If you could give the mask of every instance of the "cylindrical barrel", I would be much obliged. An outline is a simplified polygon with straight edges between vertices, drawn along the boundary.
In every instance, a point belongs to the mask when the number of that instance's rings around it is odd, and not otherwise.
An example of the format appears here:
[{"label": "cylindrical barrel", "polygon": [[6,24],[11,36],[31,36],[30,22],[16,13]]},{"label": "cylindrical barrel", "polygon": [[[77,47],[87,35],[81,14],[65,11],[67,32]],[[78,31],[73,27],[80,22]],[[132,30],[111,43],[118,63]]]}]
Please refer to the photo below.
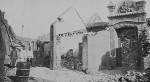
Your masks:
[{"label": "cylindrical barrel", "polygon": [[29,76],[30,68],[30,63],[26,62],[18,62],[16,66],[17,68],[16,74],[17,78],[17,82],[27,82]]}]

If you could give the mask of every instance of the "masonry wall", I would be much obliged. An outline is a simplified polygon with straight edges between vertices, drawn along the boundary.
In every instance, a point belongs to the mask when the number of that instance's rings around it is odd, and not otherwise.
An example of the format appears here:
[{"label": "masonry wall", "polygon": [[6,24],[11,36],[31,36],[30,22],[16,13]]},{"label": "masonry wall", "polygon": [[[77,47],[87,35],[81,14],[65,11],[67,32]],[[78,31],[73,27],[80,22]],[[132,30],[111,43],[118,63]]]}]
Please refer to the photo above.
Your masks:
[{"label": "masonry wall", "polygon": [[5,59],[9,57],[5,57],[9,55],[10,55],[10,51],[11,51],[9,39],[7,34],[6,29],[8,26],[7,21],[4,17],[4,13],[3,15],[1,11],[0,12],[0,82],[4,82],[5,75],[4,64],[8,64],[10,63],[5,61],[8,59]]},{"label": "masonry wall", "polygon": [[61,56],[63,55],[66,56],[66,53],[71,49],[73,49],[73,55],[77,57],[78,57],[79,53],[79,43],[82,43],[82,39],[83,35],[87,32],[86,31],[85,29],[80,29],[82,30],[78,30],[71,32],[65,33],[57,35],[57,40],[56,38],[57,42],[56,41],[57,44],[56,49],[57,47],[56,51],[57,55],[57,59],[60,65],[61,60]]},{"label": "masonry wall", "polygon": [[98,71],[100,66],[100,68],[101,68],[105,67],[101,64],[103,63],[108,65],[109,63],[110,47],[110,32],[108,31],[99,31],[96,35],[92,35],[88,36],[88,70],[91,71]]},{"label": "masonry wall", "polygon": [[[57,39],[57,49],[56,53],[57,51],[58,61],[62,62],[61,61],[61,55],[65,55],[70,49],[73,49],[74,56],[78,56],[79,43],[82,43],[83,48],[82,51],[82,57],[83,69],[88,69],[90,71],[98,71],[100,69],[109,69],[110,65],[110,60],[109,62],[110,54],[110,31],[103,30],[103,31],[96,32],[98,33],[94,35],[94,33],[90,32],[78,33],[78,30],[77,32],[73,32],[69,34],[64,34],[59,37],[59,39]],[[118,47],[118,40],[116,32],[115,31],[113,39],[115,39],[114,44],[115,45],[114,49]],[[87,33],[89,35],[84,35]]]},{"label": "masonry wall", "polygon": [[44,44],[44,53],[47,57],[49,55],[50,49],[50,43],[46,43],[48,44]]},{"label": "masonry wall", "polygon": [[[75,34],[71,36],[65,36],[67,37],[60,38],[60,41],[57,46],[57,54],[61,56],[61,55],[65,55],[70,49],[73,49],[73,53],[75,53],[72,55],[77,56],[78,54],[79,49],[78,51],[79,47],[79,43],[83,42],[82,41],[82,38],[83,34]],[[60,59],[59,58],[59,60],[60,60]]]},{"label": "masonry wall", "polygon": [[2,22],[1,29],[2,27],[1,31],[2,29],[2,35],[4,39],[6,47],[6,54],[7,56],[10,55],[11,48],[9,47],[11,46],[10,41],[8,37],[8,35],[6,31],[7,26],[6,28],[5,26]]},{"label": "masonry wall", "polygon": [[57,48],[60,55],[61,53],[61,55],[66,53],[69,49],[73,49],[74,52],[78,50],[79,46],[79,43],[83,42],[82,41],[82,35],[76,35],[72,36],[69,36],[61,38],[61,40],[60,44],[58,44]]},{"label": "masonry wall", "polygon": [[83,65],[82,66],[83,70],[87,70],[88,68],[88,44],[87,35],[84,35],[82,39],[82,63]]},{"label": "masonry wall", "polygon": [[5,47],[4,49],[5,45],[4,46],[5,43],[2,35],[2,31],[0,26],[0,81],[3,82],[4,80],[5,75],[4,68],[4,64],[5,56],[6,52],[5,51]]},{"label": "masonry wall", "polygon": [[[146,69],[150,68],[150,54],[149,54],[145,57],[144,58],[144,69]],[[148,27],[147,30],[148,34],[148,38],[150,38],[150,27]],[[149,42],[150,42],[150,41],[149,40]]]}]

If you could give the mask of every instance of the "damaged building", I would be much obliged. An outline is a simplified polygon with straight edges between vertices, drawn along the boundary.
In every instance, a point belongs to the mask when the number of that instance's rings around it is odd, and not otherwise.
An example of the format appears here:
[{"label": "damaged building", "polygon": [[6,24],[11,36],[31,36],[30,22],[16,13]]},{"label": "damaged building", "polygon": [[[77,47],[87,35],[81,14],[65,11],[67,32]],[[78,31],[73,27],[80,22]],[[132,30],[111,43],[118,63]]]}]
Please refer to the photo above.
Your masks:
[{"label": "damaged building", "polygon": [[[110,2],[107,7],[109,11],[109,17],[108,15],[109,22],[103,22],[100,17],[96,14],[93,15],[86,24],[86,28],[81,30],[74,31],[56,35],[56,39],[55,36],[55,27],[51,27],[51,37],[50,41],[52,42],[51,45],[52,53],[50,53],[54,56],[53,59],[54,59],[53,64],[55,64],[56,68],[60,66],[61,56],[63,54],[71,49],[73,49],[73,53],[74,52],[78,51],[78,56],[80,53],[81,57],[80,55],[82,62],[82,68],[91,71],[97,71],[101,69],[112,69],[117,67],[124,68],[135,69],[139,68],[140,69],[144,69],[144,65],[145,51],[143,51],[145,43],[145,41],[149,40],[147,38],[143,37],[144,36],[148,37],[149,36],[148,31],[148,21],[146,17],[146,13],[144,8],[146,3],[145,1],[122,0],[118,4],[114,4]],[[76,45],[76,48],[73,47],[73,45]],[[143,39],[145,38],[144,42]],[[81,46],[82,48],[78,47]]]}]

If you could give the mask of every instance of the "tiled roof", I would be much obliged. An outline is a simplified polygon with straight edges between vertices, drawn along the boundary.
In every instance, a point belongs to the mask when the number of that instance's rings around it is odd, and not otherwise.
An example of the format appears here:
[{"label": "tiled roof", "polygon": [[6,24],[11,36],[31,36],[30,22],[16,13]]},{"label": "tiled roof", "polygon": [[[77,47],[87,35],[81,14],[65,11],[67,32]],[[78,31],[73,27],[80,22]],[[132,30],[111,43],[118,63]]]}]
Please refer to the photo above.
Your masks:
[{"label": "tiled roof", "polygon": [[99,27],[104,27],[108,26],[108,22],[98,22],[94,23],[88,24],[86,28]]},{"label": "tiled roof", "polygon": [[134,12],[122,13],[111,15],[107,17],[113,17],[120,16],[129,15],[133,15],[142,13],[146,13],[144,11],[138,12],[140,11],[134,11]]},{"label": "tiled roof", "polygon": [[96,27],[103,28],[104,27],[105,28],[108,24],[109,23],[105,22],[102,21],[100,16],[96,13],[97,14],[95,14],[90,18],[86,24],[86,28],[89,29]]}]

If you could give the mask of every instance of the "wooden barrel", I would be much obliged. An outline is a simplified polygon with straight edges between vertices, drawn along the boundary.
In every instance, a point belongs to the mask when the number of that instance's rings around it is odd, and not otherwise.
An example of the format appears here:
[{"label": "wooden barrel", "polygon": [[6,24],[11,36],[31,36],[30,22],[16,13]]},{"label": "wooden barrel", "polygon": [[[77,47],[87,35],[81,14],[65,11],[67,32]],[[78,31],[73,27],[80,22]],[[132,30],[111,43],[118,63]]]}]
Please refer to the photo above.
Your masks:
[{"label": "wooden barrel", "polygon": [[28,62],[18,62],[16,66],[17,68],[16,74],[17,78],[17,82],[27,82],[29,76],[30,70],[30,66],[32,65]]}]

